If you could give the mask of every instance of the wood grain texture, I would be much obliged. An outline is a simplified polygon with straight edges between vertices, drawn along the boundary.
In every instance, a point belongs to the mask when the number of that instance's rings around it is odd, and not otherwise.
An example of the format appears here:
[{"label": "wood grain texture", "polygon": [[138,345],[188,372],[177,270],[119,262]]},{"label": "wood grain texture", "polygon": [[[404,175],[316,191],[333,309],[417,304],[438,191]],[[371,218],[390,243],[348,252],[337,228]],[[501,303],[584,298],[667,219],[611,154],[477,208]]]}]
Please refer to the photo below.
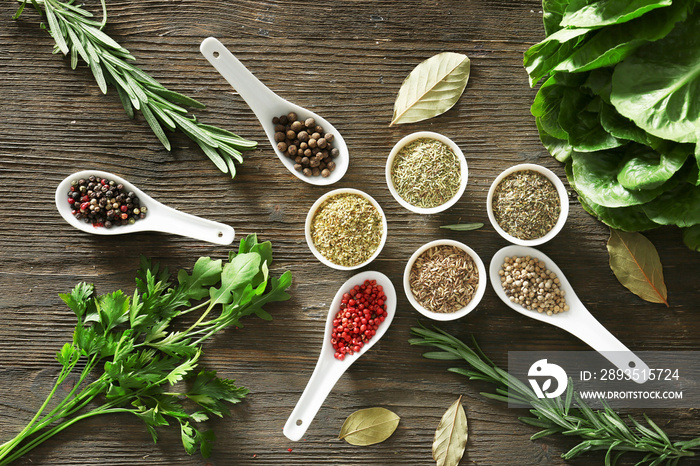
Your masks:
[{"label": "wood grain texture", "polygon": [[[172,153],[161,146],[140,115],[129,121],[114,91],[102,96],[86,66],[71,71],[68,60],[52,53],[52,42],[31,7],[14,22],[15,2],[0,3],[0,342],[0,439],[17,433],[40,405],[58,370],[53,354],[71,337],[74,319],[57,295],[82,280],[95,283],[99,293],[122,289],[131,293],[140,255],[146,255],[174,269],[191,267],[198,256],[224,257],[229,249],[167,235],[142,233],[109,239],[80,233],[61,220],[52,202],[56,184],[71,172],[92,168],[115,172],[149,192],[156,199],[181,210],[233,225],[239,237],[252,232],[273,243],[275,274],[290,268],[295,276],[290,301],[269,307],[273,322],[249,321],[244,329],[224,332],[206,344],[203,364],[251,389],[249,398],[233,408],[233,417],[209,422],[218,437],[211,459],[184,454],[177,429],[161,429],[157,446],[138,419],[124,415],[98,417],[73,426],[16,462],[23,465],[306,465],[315,464],[430,465],[432,436],[444,411],[462,394],[471,430],[463,465],[555,465],[576,440],[558,437],[533,442],[528,439],[536,430],[518,422],[519,412],[479,396],[490,387],[447,372],[448,363],[426,361],[407,341],[420,315],[410,307],[400,285],[403,268],[411,253],[425,242],[442,237],[464,241],[487,261],[505,243],[488,224],[484,200],[491,181],[503,170],[516,163],[533,162],[545,165],[565,180],[563,167],[542,148],[529,107],[535,94],[522,67],[522,52],[544,37],[538,0],[414,0],[396,1],[282,0],[108,0],[109,20],[106,32],[132,52],[137,64],[168,87],[206,103],[198,118],[260,142],[258,150],[248,154],[234,181],[219,173],[194,143],[181,134],[172,134]],[[351,274],[332,270],[315,261],[304,242],[303,225],[308,208],[327,188],[306,185],[288,173],[276,159],[254,114],[199,53],[199,42],[209,35],[219,38],[252,72],[284,98],[321,113],[341,131],[351,149],[350,170],[336,186],[361,188],[380,202],[389,220],[389,239],[371,268],[387,274],[397,286],[400,307],[391,329],[380,343],[342,377],[301,441],[293,444],[282,435],[282,428],[310,376],[319,351],[326,313],[337,288]],[[609,269],[606,247],[608,229],[585,213],[572,192],[570,219],[559,236],[541,248],[567,275],[580,298],[608,329],[634,350],[700,350],[697,278],[700,274],[700,256],[685,249],[678,230],[665,228],[646,233],[659,250],[668,288],[670,308],[643,302],[622,287]],[[461,201],[443,215],[414,216],[394,202],[384,182],[384,163],[391,148],[402,136],[418,130],[438,131],[453,139],[466,153],[470,181]],[[405,76],[421,61],[441,51],[465,52],[473,63],[468,87],[457,105],[441,117],[410,125],[389,127],[395,95]],[[489,287],[479,309],[467,318],[439,326],[464,339],[474,334],[487,354],[505,367],[508,350],[588,349],[574,337],[511,312]],[[358,449],[336,438],[343,420],[356,409],[382,405],[402,417],[397,432],[383,444]],[[650,414],[676,439],[700,437],[700,416],[693,410],[655,410]],[[460,233],[441,230],[440,225],[460,222],[485,222],[481,230]],[[569,464],[602,464],[602,454],[590,454]],[[99,2],[91,0],[85,6],[98,14]]]}]

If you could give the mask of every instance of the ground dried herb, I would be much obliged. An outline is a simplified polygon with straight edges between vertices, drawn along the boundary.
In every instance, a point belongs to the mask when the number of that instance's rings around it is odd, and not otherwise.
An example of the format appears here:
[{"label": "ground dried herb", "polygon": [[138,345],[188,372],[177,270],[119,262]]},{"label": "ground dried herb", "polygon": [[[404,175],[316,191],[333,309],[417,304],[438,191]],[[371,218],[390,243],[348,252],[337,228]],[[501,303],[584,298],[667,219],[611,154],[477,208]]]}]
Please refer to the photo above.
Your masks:
[{"label": "ground dried herb", "polygon": [[311,223],[311,236],[314,245],[321,255],[333,263],[341,266],[350,267],[355,266],[367,261],[379,247],[383,233],[383,222],[381,214],[370,201],[360,195],[349,193],[343,193],[331,197],[322,204],[314,216]]},{"label": "ground dried herb", "polygon": [[505,232],[514,237],[523,240],[531,240],[543,237],[552,229],[557,222],[561,211],[560,199],[556,188],[547,177],[533,170],[521,170],[513,173],[503,178],[494,191],[492,203],[493,212],[497,223]]},{"label": "ground dried herb", "polygon": [[464,308],[472,299],[478,287],[479,273],[476,264],[469,254],[455,246],[444,245],[431,247],[417,257],[409,274],[409,284],[411,292],[418,303],[429,311],[439,313],[452,313]]},{"label": "ground dried herb", "polygon": [[406,145],[398,153],[391,167],[391,179],[398,195],[404,200],[415,207],[424,208],[434,208],[446,203],[456,195],[461,183],[461,173],[460,160],[447,144],[431,138],[421,138]]}]

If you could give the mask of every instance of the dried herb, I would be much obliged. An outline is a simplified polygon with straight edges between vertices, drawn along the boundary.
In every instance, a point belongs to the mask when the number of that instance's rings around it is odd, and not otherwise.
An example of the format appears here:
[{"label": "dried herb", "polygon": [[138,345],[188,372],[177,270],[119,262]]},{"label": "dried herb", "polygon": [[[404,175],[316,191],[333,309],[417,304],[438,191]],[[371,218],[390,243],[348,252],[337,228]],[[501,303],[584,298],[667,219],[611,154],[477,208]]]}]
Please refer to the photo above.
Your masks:
[{"label": "dried herb", "polygon": [[460,462],[465,450],[468,437],[468,431],[467,418],[461,402],[461,395],[448,409],[444,414],[436,430],[432,449],[433,455],[433,459],[437,462],[437,466],[456,466]]},{"label": "dried herb", "polygon": [[449,52],[444,52],[427,59],[416,66],[403,82],[395,102],[392,120],[390,125],[416,122],[437,116],[452,108],[462,94],[468,82],[470,71],[470,60],[466,55]]},{"label": "dried herb", "polygon": [[478,346],[474,350],[457,338],[439,329],[434,331],[419,326],[410,330],[416,337],[409,340],[409,344],[437,348],[437,351],[426,352],[422,355],[428,359],[464,361],[469,367],[454,367],[447,370],[467,377],[471,380],[488,381],[496,386],[496,393],[481,393],[486,397],[498,401],[531,406],[530,417],[519,417],[523,423],[542,429],[530,438],[534,440],[558,434],[578,438],[582,441],[561,456],[566,460],[573,459],[588,451],[599,450],[607,451],[605,465],[615,465],[626,452],[638,452],[645,456],[635,464],[674,465],[683,457],[696,457],[694,450],[700,449],[700,438],[672,442],[664,431],[644,414],[647,427],[629,415],[629,425],[609,407],[594,412],[570,385],[565,397],[539,399],[528,386],[496,365],[483,354]]},{"label": "dried herb", "polygon": [[383,232],[383,219],[379,212],[369,200],[357,194],[348,193],[333,196],[326,200],[319,208],[311,221],[311,235],[314,246],[325,258],[337,265],[349,267],[363,263],[371,257],[380,245]]},{"label": "dried herb", "polygon": [[356,411],[347,418],[341,428],[339,439],[343,439],[347,442],[353,445],[366,446],[382,442],[389,438],[396,429],[401,418],[391,411],[384,408],[376,407]]},{"label": "dried herb", "polygon": [[455,231],[469,231],[479,229],[485,225],[482,223],[470,223],[462,224],[458,223],[458,224],[443,225],[439,228]]},{"label": "dried herb", "polygon": [[464,308],[472,299],[478,287],[479,273],[476,265],[470,255],[460,248],[453,246],[444,245],[431,247],[416,258],[409,274],[409,283],[411,292],[418,303],[429,311],[439,313],[452,313]]},{"label": "dried herb", "polygon": [[494,216],[498,224],[505,232],[514,237],[523,240],[530,240],[543,237],[553,228],[557,221],[561,212],[560,199],[556,188],[547,177],[535,171],[529,170],[521,170],[513,173],[503,178],[494,190],[492,204]]},{"label": "dried herb", "polygon": [[461,183],[461,167],[459,158],[448,145],[438,140],[427,138],[422,138],[409,143],[400,150],[394,159],[391,169],[391,178],[398,195],[409,204],[422,208],[432,208],[444,204],[454,197],[458,191]]},{"label": "dried herb", "polygon": [[622,285],[644,300],[655,303],[663,303],[668,307],[667,290],[664,280],[662,266],[657,250],[651,242],[641,234],[636,232],[627,232],[611,229],[611,234],[607,246],[610,259],[610,266],[613,272]]}]

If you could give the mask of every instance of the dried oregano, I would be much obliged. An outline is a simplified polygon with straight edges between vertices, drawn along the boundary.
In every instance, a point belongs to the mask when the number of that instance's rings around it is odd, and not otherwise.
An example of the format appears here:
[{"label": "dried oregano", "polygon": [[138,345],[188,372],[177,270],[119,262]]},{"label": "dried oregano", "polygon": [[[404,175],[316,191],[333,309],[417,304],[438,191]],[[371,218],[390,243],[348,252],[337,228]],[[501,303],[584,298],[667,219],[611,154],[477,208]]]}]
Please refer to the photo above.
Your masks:
[{"label": "dried oregano", "polygon": [[548,178],[540,173],[530,170],[515,171],[502,179],[494,190],[492,205],[493,212],[497,223],[505,232],[514,237],[523,240],[531,240],[543,237],[554,227],[561,213],[561,205],[559,195],[556,188]]}]

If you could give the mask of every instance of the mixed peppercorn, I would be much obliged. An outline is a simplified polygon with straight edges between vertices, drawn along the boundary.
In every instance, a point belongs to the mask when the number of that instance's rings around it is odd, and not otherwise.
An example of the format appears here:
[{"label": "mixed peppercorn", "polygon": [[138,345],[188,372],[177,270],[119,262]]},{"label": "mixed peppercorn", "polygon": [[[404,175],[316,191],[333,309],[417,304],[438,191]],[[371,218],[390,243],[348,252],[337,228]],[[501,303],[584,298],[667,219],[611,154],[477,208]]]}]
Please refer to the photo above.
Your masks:
[{"label": "mixed peppercorn", "polygon": [[379,326],[387,316],[386,296],[381,285],[377,285],[376,280],[365,280],[363,284],[355,286],[342,296],[340,308],[333,321],[333,329],[331,335],[331,343],[335,351],[335,359],[343,360],[346,355],[351,355],[360,351],[363,346],[375,335]]},{"label": "mixed peppercorn", "polygon": [[70,190],[67,194],[68,202],[72,208],[71,212],[75,217],[95,226],[109,228],[116,226],[131,224],[146,217],[147,207],[140,205],[140,201],[134,192],[125,192],[123,184],[95,176],[91,176],[85,179],[72,180]]},{"label": "mixed peppercorn", "polygon": [[339,155],[339,150],[333,147],[334,134],[330,133],[325,133],[323,127],[317,124],[314,118],[309,118],[303,121],[299,120],[296,113],[290,112],[289,114],[273,118],[272,122],[275,126],[275,133],[274,137],[277,144],[277,149],[295,162],[294,167],[297,171],[301,171],[306,176],[319,176],[328,177],[336,165],[333,159]]}]

